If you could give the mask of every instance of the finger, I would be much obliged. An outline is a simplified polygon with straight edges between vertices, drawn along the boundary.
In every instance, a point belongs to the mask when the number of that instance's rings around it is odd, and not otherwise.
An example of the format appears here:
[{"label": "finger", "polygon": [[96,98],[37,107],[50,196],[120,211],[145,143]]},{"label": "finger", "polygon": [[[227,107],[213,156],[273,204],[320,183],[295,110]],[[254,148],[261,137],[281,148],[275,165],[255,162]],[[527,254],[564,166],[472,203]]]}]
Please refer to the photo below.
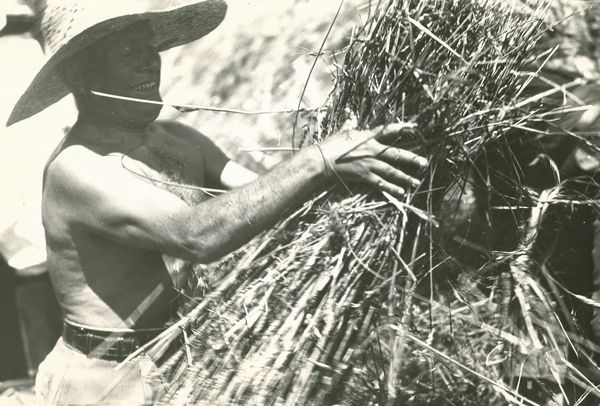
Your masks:
[{"label": "finger", "polygon": [[377,175],[371,174],[367,179],[367,183],[380,190],[385,191],[397,198],[402,198],[405,194],[405,189],[388,181]]},{"label": "finger", "polygon": [[399,148],[387,146],[383,146],[381,152],[377,156],[377,157],[395,165],[402,164],[406,164],[418,166],[420,169],[427,167],[429,161],[424,157],[410,151]]},{"label": "finger", "polygon": [[397,185],[411,187],[415,188],[419,186],[421,182],[417,179],[408,175],[402,171],[391,165],[385,162],[377,160],[373,160],[372,162],[369,162],[370,167],[373,172],[384,179]]},{"label": "finger", "polygon": [[412,123],[392,123],[376,127],[372,130],[375,134],[375,138],[379,141],[382,141],[397,137],[402,134],[413,134],[416,129],[416,124]]}]

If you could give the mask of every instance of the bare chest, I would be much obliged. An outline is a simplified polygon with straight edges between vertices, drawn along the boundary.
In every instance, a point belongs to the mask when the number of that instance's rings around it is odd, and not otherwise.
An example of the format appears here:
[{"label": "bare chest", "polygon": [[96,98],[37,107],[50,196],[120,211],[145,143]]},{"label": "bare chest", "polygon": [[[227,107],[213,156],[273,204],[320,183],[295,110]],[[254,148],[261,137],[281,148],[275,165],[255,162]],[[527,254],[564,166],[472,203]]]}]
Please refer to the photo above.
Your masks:
[{"label": "bare chest", "polygon": [[155,145],[145,145],[124,157],[122,161],[124,168],[138,176],[152,183],[157,187],[164,189],[176,195],[190,205],[198,204],[208,197],[202,190],[206,183],[206,177],[204,159],[201,155],[191,156],[188,151]]}]

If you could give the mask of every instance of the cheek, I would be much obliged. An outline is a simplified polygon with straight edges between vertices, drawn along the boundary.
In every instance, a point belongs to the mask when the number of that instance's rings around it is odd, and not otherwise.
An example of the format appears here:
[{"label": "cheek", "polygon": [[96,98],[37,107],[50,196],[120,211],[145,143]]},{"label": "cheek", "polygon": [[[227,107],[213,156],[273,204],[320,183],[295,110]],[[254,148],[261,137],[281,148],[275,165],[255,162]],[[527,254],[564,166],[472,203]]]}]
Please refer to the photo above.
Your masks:
[{"label": "cheek", "polygon": [[86,79],[86,86],[89,90],[93,90],[97,91],[110,93],[112,89],[110,87],[113,82],[112,80],[109,80],[105,71],[101,69],[93,69],[93,71]]},{"label": "cheek", "polygon": [[96,75],[95,73],[97,90],[101,91],[103,90],[107,92],[107,93],[120,91],[120,93],[129,90],[129,78],[131,77],[132,71],[124,67],[113,66],[107,67],[105,66],[96,70]]}]

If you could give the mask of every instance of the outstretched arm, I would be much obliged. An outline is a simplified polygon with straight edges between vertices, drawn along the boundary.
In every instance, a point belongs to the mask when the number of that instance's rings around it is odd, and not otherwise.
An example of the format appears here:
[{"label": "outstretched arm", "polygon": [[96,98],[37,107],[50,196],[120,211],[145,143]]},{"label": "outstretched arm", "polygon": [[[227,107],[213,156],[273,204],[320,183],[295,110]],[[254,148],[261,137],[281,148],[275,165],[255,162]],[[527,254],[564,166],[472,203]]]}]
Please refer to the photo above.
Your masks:
[{"label": "outstretched arm", "polygon": [[138,178],[123,169],[118,158],[99,156],[82,147],[76,146],[68,148],[50,165],[45,191],[48,208],[46,221],[52,221],[50,214],[63,216],[68,224],[99,233],[124,244],[157,250],[167,254],[199,262],[211,262],[239,247],[263,230],[273,225],[285,210],[297,205],[337,176],[369,183],[396,195],[418,182],[399,169],[397,165],[422,166],[424,159],[404,150],[388,147],[378,142],[376,138],[398,132],[399,126],[391,126],[384,130],[380,128],[372,131],[351,131],[331,136],[318,148],[314,146],[306,148],[255,181],[193,207],[187,205],[177,197]]}]

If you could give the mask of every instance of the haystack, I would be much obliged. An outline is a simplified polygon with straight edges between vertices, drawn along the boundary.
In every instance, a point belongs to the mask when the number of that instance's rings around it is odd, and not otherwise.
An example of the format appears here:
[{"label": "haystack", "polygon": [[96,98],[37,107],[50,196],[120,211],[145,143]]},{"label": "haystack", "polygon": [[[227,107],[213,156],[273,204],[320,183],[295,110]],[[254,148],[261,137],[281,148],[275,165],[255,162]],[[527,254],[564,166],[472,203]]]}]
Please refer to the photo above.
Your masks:
[{"label": "haystack", "polygon": [[196,268],[212,275],[188,314],[162,337],[157,348],[181,334],[179,326],[190,325],[195,334],[186,337],[186,345],[162,366],[158,379],[169,382],[163,404],[357,404],[537,404],[514,388],[515,362],[522,371],[530,355],[538,364],[541,378],[549,380],[563,392],[567,381],[590,387],[590,379],[568,360],[566,346],[589,353],[589,341],[573,339],[573,331],[556,312],[557,303],[538,251],[538,232],[549,206],[576,201],[564,188],[547,190],[528,183],[525,166],[560,128],[555,119],[564,117],[565,105],[545,104],[546,98],[558,93],[568,99],[568,87],[559,87],[541,74],[547,52],[535,47],[544,30],[542,2],[527,14],[494,1],[456,0],[379,1],[370,19],[353,33],[349,50],[337,73],[335,89],[325,110],[316,114],[317,130],[293,141],[298,145],[319,141],[349,122],[362,129],[393,122],[415,123],[418,130],[392,142],[431,158],[421,186],[400,200],[376,190],[340,183],[315,197],[238,252],[207,268]]}]

